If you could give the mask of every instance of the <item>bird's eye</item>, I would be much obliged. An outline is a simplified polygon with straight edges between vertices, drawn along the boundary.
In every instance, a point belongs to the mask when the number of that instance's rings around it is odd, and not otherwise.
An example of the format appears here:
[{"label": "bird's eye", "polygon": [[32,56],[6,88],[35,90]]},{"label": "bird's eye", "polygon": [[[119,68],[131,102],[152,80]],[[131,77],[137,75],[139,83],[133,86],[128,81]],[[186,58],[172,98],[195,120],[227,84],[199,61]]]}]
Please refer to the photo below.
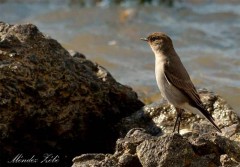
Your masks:
[{"label": "bird's eye", "polygon": [[155,41],[159,39],[158,37],[152,37],[151,41]]}]

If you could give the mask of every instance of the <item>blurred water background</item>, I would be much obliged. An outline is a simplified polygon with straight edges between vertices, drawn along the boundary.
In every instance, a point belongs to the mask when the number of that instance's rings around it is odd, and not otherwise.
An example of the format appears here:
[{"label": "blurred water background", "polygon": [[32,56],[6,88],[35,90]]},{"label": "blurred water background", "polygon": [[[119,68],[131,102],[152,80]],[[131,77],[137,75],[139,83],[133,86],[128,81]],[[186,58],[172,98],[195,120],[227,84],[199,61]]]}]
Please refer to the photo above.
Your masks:
[{"label": "blurred water background", "polygon": [[124,1],[118,0],[23,0],[0,0],[0,21],[11,23],[32,23],[38,26],[41,31],[57,40],[67,49],[76,50],[84,54],[89,59],[107,68],[116,80],[133,88],[138,94],[141,99],[147,103],[161,99],[160,94],[156,85],[154,73],[154,55],[147,44],[139,40],[142,37],[146,37],[150,32],[162,31],[168,34],[173,40],[175,48],[182,60],[196,86],[200,88],[206,88],[215,92],[223,96],[234,109],[240,113],[240,0],[177,0],[173,1],[169,0],[126,0]]}]

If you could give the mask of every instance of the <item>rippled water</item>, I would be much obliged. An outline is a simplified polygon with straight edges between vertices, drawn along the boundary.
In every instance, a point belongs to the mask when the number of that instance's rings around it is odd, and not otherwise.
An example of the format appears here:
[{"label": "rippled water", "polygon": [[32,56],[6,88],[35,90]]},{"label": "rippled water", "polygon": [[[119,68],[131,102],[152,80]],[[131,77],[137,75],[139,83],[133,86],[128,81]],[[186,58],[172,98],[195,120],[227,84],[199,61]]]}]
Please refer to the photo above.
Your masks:
[{"label": "rippled water", "polygon": [[106,67],[119,82],[126,84],[134,88],[138,93],[141,99],[148,103],[159,99],[160,95],[155,81],[154,72],[154,57],[152,52],[147,44],[139,40],[140,37],[146,37],[150,32],[161,31],[165,32],[172,37],[175,48],[189,72],[192,79],[197,87],[207,88],[223,96],[236,111],[240,111],[240,3],[236,0],[215,0],[210,1],[190,0],[175,3],[175,6],[171,8],[165,6],[161,7],[155,6],[117,7],[89,7],[85,8],[75,5],[69,5],[68,1],[46,1],[28,1],[28,3],[18,3],[14,1],[8,1],[4,3],[0,3],[1,20],[10,23],[24,23],[29,22],[37,25],[41,31],[51,36],[62,44],[65,48],[76,50],[84,54],[90,59]]}]

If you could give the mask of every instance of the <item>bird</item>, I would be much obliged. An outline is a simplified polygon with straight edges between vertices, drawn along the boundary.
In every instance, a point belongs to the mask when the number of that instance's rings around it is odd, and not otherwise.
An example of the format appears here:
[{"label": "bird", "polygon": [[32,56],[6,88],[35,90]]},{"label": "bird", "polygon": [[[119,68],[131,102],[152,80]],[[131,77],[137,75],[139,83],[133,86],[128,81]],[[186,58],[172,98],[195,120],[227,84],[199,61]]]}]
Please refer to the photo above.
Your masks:
[{"label": "bird", "polygon": [[206,110],[194,85],[190,78],[190,77],[180,58],[176,52],[174,48],[172,40],[169,36],[162,32],[155,32],[151,34],[146,38],[141,38],[141,40],[148,42],[155,56],[155,75],[158,87],[160,91],[162,96],[172,105],[173,105],[176,111],[177,115],[174,126],[173,131],[174,133],[177,125],[177,131],[179,134],[182,113],[186,110],[199,115],[204,118],[205,118],[214,126],[217,131],[221,133],[220,128],[215,124],[214,119],[210,113]]}]

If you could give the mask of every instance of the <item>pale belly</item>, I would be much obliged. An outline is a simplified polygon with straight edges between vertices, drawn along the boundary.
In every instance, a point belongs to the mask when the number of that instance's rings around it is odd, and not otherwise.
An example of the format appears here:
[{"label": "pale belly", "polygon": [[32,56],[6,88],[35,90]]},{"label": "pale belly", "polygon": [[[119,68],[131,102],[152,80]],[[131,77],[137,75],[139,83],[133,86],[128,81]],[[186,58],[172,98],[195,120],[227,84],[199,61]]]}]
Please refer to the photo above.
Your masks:
[{"label": "pale belly", "polygon": [[184,109],[193,113],[196,114],[200,115],[203,119],[205,117],[200,111],[193,107],[188,104],[188,100],[187,97],[174,86],[170,83],[169,82],[164,75],[165,74],[159,74],[158,72],[158,75],[156,75],[157,84],[160,90],[162,96],[171,104],[175,107]]},{"label": "pale belly", "polygon": [[168,81],[164,74],[163,68],[163,66],[159,66],[159,64],[158,63],[158,68],[155,69],[155,72],[157,84],[160,90],[162,96],[170,103],[176,107],[180,107],[181,106],[188,101],[184,94]]}]

